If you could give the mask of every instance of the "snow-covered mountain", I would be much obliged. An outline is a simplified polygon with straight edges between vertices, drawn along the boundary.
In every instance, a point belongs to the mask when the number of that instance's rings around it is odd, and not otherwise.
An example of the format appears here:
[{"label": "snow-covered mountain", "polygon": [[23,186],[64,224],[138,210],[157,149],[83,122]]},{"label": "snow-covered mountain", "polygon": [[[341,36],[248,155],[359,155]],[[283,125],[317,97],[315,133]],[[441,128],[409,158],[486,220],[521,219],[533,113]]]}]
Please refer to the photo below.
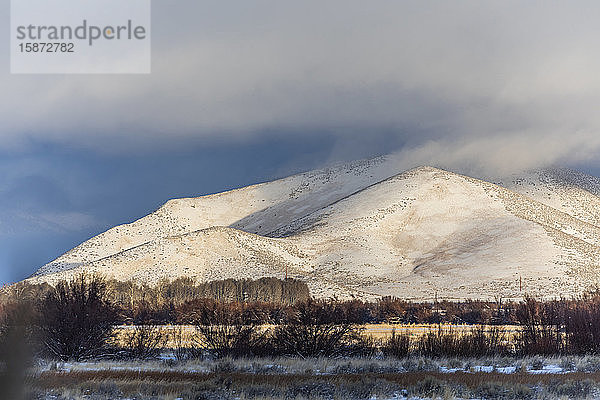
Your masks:
[{"label": "snow-covered mountain", "polygon": [[600,278],[600,180],[575,171],[560,169],[540,170],[488,182],[430,167],[422,167],[399,173],[393,158],[380,157],[307,173],[209,196],[169,201],[157,211],[133,223],[115,227],[87,241],[40,269],[31,280],[52,282],[82,271],[97,272],[120,279],[137,279],[152,283],[164,278],[187,276],[201,280],[292,276],[307,282],[314,296],[361,297],[393,296],[413,299],[450,298],[518,298],[526,293],[548,297],[575,294],[595,286]]}]

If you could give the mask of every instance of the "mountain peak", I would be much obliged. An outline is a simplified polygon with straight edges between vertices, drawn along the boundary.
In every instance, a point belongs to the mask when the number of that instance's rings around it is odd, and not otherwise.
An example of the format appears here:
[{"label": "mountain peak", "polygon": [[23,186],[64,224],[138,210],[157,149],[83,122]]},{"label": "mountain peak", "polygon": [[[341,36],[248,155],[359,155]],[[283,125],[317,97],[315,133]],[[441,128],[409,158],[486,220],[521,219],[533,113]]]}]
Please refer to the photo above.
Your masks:
[{"label": "mountain peak", "polygon": [[548,296],[574,294],[599,281],[595,266],[600,265],[600,199],[596,194],[598,179],[567,169],[540,170],[513,176],[495,184],[430,166],[422,166],[398,173],[394,159],[382,157],[307,172],[276,180],[207,196],[169,200],[154,213],[131,223],[115,227],[87,241],[40,269],[32,280],[52,282],[83,270],[98,272],[120,279],[139,279],[150,283],[187,276],[203,281],[215,279],[289,275],[307,282],[316,297],[343,296],[371,297],[392,296],[414,299],[455,298],[519,297],[524,295],[517,282],[524,282],[528,293]]}]

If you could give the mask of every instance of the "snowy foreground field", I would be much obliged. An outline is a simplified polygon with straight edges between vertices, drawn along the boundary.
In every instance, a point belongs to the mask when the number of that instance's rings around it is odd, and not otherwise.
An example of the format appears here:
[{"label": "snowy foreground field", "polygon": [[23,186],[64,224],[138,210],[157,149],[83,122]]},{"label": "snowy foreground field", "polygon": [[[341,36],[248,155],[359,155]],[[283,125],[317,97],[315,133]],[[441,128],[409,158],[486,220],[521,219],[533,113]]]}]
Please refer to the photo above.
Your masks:
[{"label": "snowy foreground field", "polygon": [[427,399],[432,398],[455,399],[577,399],[600,398],[600,357],[514,358],[436,359],[415,357],[404,359],[380,358],[299,359],[291,358],[261,359],[234,359],[177,361],[172,354],[164,353],[159,361],[109,361],[72,363],[39,361],[32,371],[28,386],[28,398],[37,399],[273,399]]}]

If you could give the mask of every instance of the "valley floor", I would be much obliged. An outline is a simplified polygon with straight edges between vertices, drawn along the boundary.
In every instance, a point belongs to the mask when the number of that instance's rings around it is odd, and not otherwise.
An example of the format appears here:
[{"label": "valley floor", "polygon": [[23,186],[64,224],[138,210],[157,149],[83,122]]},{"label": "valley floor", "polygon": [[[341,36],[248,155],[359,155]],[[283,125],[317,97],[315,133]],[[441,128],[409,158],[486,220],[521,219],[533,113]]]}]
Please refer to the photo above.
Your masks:
[{"label": "valley floor", "polygon": [[28,381],[28,398],[42,400],[159,399],[163,400],[188,399],[423,399],[427,398],[462,399],[577,399],[600,398],[600,357],[592,356],[577,357],[523,358],[501,357],[478,358],[434,358],[414,357],[402,359],[388,358],[316,358],[308,359],[286,358],[236,359],[178,361],[165,352],[161,360],[143,361],[108,361],[68,363],[41,360],[32,372]]}]

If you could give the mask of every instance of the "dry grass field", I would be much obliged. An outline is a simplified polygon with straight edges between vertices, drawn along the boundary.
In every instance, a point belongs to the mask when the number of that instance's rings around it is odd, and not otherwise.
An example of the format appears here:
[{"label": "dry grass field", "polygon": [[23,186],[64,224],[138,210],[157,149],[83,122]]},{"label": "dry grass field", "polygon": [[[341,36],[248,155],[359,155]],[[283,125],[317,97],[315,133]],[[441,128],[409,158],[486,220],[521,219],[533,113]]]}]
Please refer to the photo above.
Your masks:
[{"label": "dry grass field", "polygon": [[[440,329],[445,332],[455,332],[459,333],[472,331],[474,329],[480,327],[477,325],[465,325],[443,324],[439,325],[435,324],[367,324],[363,325],[364,330],[362,334],[378,339],[388,338],[394,332],[401,334],[407,334],[412,337],[417,338],[431,331]],[[492,327],[502,331],[509,337],[510,337],[520,331],[520,327],[515,325],[507,325],[503,326],[494,326]],[[490,330],[492,326],[486,326]]]},{"label": "dry grass field", "polygon": [[[303,360],[257,360],[244,361],[226,360],[211,363],[208,370],[194,366],[171,367],[154,370],[104,367],[96,370],[82,364],[81,369],[72,364],[68,370],[46,370],[28,382],[29,398],[42,400],[57,399],[135,399],[139,400],[214,399],[418,399],[434,398],[453,399],[483,398],[488,399],[582,399],[597,398],[600,381],[600,371],[583,372],[578,370],[536,374],[524,368],[511,373],[504,373],[496,369],[485,372],[469,369],[468,364],[484,360],[470,360],[451,372],[443,372],[434,360],[325,360],[321,359]],[[514,363],[518,360],[495,360],[501,363]],[[454,363],[458,366],[457,360],[448,360],[443,363]],[[522,360],[525,365],[535,360]]]},{"label": "dry grass field", "polygon": [[[412,338],[417,338],[422,336],[433,330],[436,331],[440,329],[445,332],[467,333],[480,326],[477,325],[430,324],[366,324],[362,326],[362,334],[379,340],[389,338],[394,331],[398,334],[407,334]],[[161,325],[154,328],[159,329],[167,336],[167,343],[165,347],[171,348],[179,346],[188,347],[194,345],[194,338],[196,334],[196,328],[192,325]],[[493,328],[498,328],[504,333],[506,338],[509,339],[514,335],[519,332],[520,327],[515,325],[506,325],[504,326],[493,326]],[[116,331],[117,342],[122,343],[125,336],[135,328],[135,326],[117,326]],[[262,329],[268,329],[274,327],[271,325],[264,325]],[[491,326],[485,328],[491,329]]]}]

